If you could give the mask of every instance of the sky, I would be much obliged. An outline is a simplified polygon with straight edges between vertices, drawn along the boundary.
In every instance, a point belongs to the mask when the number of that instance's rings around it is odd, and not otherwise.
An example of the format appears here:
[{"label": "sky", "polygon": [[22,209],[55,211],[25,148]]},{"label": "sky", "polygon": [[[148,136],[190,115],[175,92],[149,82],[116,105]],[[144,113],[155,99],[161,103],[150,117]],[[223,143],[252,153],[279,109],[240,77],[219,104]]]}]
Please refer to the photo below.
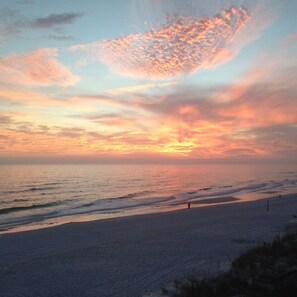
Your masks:
[{"label": "sky", "polygon": [[237,0],[87,0],[0,0],[0,162],[56,160],[114,162],[124,160],[128,162],[153,160],[210,161],[228,161],[242,160],[297,162],[297,0]]}]

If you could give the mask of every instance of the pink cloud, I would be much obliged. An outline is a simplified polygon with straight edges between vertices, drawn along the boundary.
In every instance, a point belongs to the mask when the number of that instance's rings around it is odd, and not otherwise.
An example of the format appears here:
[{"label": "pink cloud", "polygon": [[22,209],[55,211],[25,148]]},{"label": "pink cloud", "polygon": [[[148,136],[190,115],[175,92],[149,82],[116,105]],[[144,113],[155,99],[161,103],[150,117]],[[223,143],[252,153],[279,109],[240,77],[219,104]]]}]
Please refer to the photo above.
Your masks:
[{"label": "pink cloud", "polygon": [[18,54],[16,53],[0,58],[0,74],[3,78],[4,83],[5,82],[27,85],[45,86],[56,85],[63,87],[73,86],[79,81],[79,77],[71,73],[70,70],[63,65],[57,60],[58,54],[58,50],[54,48],[40,48],[25,54]]},{"label": "pink cloud", "polygon": [[0,96],[1,98],[5,98],[7,100],[27,100],[44,102],[49,100],[48,97],[45,96],[41,94],[31,91],[21,89],[21,90],[0,86]]},{"label": "pink cloud", "polygon": [[[64,154],[91,155],[106,154],[117,156],[128,154],[142,154],[147,157],[161,154],[168,156],[187,156],[195,158],[211,158],[252,157],[296,159],[297,139],[297,126],[296,75],[297,68],[293,64],[288,67],[283,62],[283,58],[288,56],[288,52],[278,50],[276,55],[261,55],[250,68],[248,72],[237,78],[232,84],[208,89],[203,89],[193,86],[174,88],[163,96],[152,94],[151,92],[135,93],[129,96],[127,92],[122,96],[111,96],[96,94],[72,95],[65,104],[77,105],[79,112],[65,117],[64,127],[57,127],[55,121],[37,118],[30,124],[27,120],[32,121],[32,115],[25,117],[7,113],[0,117],[0,145],[3,153],[28,153],[37,152],[54,155]],[[35,96],[29,93],[25,95],[20,91],[3,90],[3,97],[19,98]],[[40,98],[36,95],[35,101],[42,102],[47,98]],[[113,106],[117,107],[115,112],[110,112]],[[82,110],[86,105],[89,110]]]},{"label": "pink cloud", "polygon": [[231,60],[238,55],[238,51],[232,50],[225,48],[221,48],[223,49],[218,50],[215,55],[214,55],[212,60],[208,63],[207,67],[215,67],[225,63]]},{"label": "pink cloud", "polygon": [[206,67],[212,65],[217,59],[221,64],[223,59],[230,59],[233,54],[224,49],[227,42],[233,39],[236,34],[246,23],[250,18],[247,10],[243,7],[232,7],[228,10],[222,9],[220,13],[213,16],[200,18],[189,16],[168,16],[164,23],[156,25],[148,31],[143,33],[133,34],[118,38],[105,40],[84,45],[77,45],[69,48],[74,51],[81,50],[86,51],[90,53],[89,61],[97,59],[110,66],[113,71],[120,74],[134,77],[138,77],[154,79],[164,79],[193,73],[202,67]]}]

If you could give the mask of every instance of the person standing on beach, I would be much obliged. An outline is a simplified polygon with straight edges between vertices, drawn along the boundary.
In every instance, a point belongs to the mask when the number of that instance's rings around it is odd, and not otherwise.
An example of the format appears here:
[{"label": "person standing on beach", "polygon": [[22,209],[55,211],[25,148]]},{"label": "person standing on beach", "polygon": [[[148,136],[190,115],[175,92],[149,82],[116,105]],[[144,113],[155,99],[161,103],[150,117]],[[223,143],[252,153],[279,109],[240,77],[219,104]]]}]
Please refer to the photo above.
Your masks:
[{"label": "person standing on beach", "polygon": [[188,205],[188,209],[192,208],[191,207],[191,203],[189,201]]}]

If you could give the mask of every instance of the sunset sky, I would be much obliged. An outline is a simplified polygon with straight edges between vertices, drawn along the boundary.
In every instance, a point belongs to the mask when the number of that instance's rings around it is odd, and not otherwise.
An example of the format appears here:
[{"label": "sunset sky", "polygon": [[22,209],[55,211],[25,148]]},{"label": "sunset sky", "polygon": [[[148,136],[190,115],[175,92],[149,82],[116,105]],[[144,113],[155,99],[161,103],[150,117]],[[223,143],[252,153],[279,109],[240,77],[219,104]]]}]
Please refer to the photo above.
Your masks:
[{"label": "sunset sky", "polygon": [[51,0],[0,0],[0,161],[31,160],[165,160],[278,160],[297,161],[297,0],[234,1],[220,0]]}]

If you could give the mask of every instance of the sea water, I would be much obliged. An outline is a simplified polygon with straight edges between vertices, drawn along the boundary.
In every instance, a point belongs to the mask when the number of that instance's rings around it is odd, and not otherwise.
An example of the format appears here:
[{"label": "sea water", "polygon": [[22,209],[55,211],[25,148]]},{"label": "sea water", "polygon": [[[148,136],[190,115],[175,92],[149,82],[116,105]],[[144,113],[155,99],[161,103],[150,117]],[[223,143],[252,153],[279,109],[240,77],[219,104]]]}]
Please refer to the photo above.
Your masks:
[{"label": "sea water", "polygon": [[96,219],[103,219],[148,213],[170,211],[186,207],[189,202],[195,207],[207,206],[211,204],[240,202],[245,200],[262,199],[297,192],[297,165],[251,165],[245,164],[235,165],[101,165],[0,165],[0,232],[7,232],[38,228],[69,222],[84,221]]}]

